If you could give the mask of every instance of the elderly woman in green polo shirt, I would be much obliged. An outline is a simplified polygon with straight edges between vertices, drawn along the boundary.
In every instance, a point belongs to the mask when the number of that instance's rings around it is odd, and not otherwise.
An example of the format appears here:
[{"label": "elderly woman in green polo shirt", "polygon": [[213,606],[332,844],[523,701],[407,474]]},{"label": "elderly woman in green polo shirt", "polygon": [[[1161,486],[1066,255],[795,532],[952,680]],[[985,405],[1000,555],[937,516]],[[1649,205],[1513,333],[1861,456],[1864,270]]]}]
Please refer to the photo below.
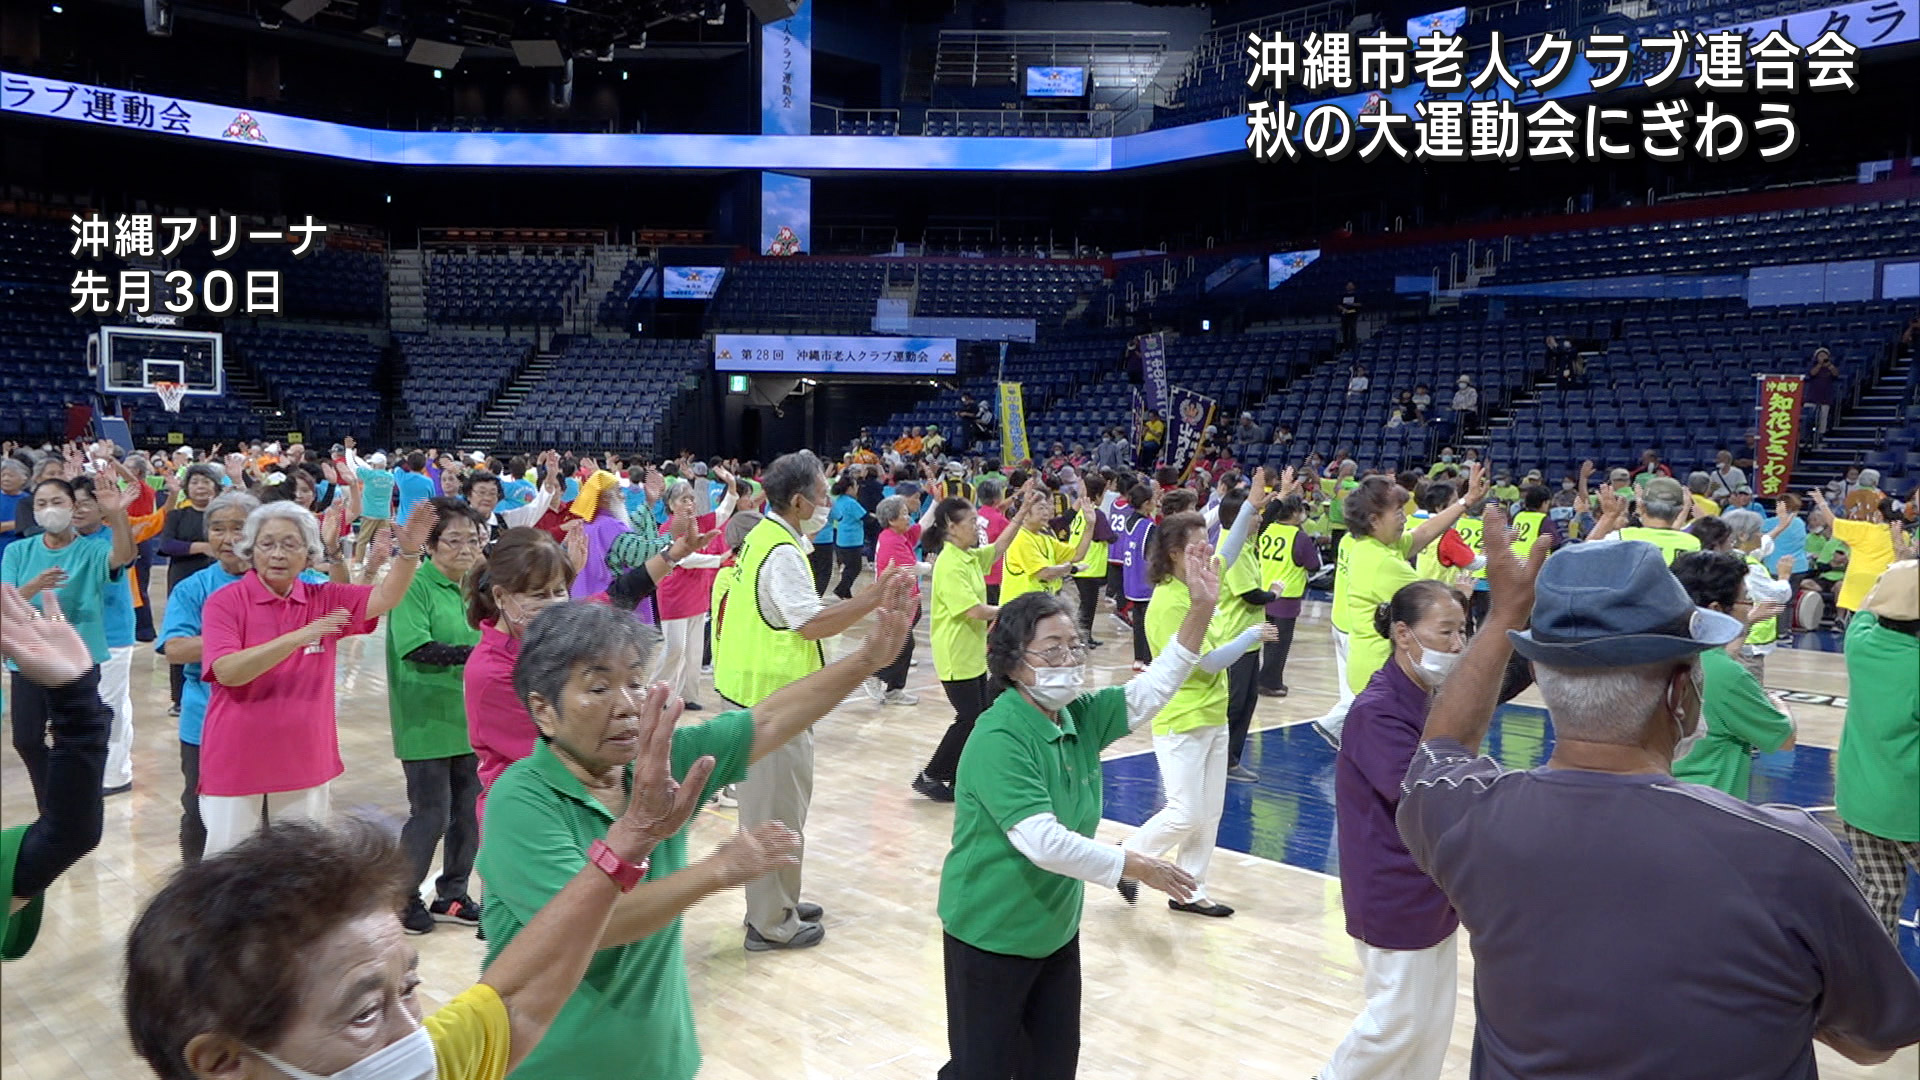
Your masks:
[{"label": "elderly woman in green polo shirt", "polygon": [[418,881],[429,873],[434,850],[444,838],[443,869],[435,884],[436,897],[430,908],[416,893],[400,915],[408,934],[430,933],[438,921],[477,927],[479,909],[466,890],[479,840],[476,806],[481,791],[477,757],[469,740],[464,699],[463,669],[481,634],[468,621],[462,583],[479,560],[486,540],[486,519],[461,499],[437,497],[429,501],[438,513],[427,539],[427,556],[403,597],[389,616],[386,637],[389,712],[395,750],[405,776],[410,815],[401,832],[401,844]]},{"label": "elderly woman in green polo shirt", "polygon": [[1029,593],[1000,608],[987,642],[987,664],[999,696],[977,721],[958,768],[953,844],[943,867],[940,891],[950,1058],[941,1080],[1001,1080],[1013,1075],[1061,1080],[1075,1075],[1080,1039],[1080,968],[1078,936],[1084,881],[1115,888],[1123,876],[1188,902],[1194,878],[1175,864],[1093,840],[1102,805],[1101,750],[1151,719],[1169,701],[1197,662],[1218,597],[1219,583],[1209,547],[1196,543],[1183,554],[1192,607],[1153,664],[1126,684],[1090,690],[1086,687],[1085,649],[1070,609],[1051,593]]},{"label": "elderly woman in green polo shirt", "polygon": [[[515,669],[515,687],[541,735],[531,754],[503,771],[489,792],[478,868],[486,883],[487,901],[481,918],[492,964],[585,862],[612,821],[636,750],[634,711],[659,642],[656,631],[605,605],[570,603],[548,607],[527,627]],[[552,1033],[519,1070],[523,1080],[692,1080],[700,1064],[681,941],[680,914],[708,895],[741,885],[797,858],[800,839],[775,820],[738,832],[711,855],[689,865],[684,831],[664,841],[596,939],[597,948],[582,985],[560,1012]],[[753,706],[675,729],[672,740],[673,771],[677,776],[696,758],[709,755],[718,763],[701,784],[701,801],[745,776],[747,768],[806,731],[900,653],[914,610],[909,581],[896,578],[884,587],[874,629],[862,644],[832,664],[777,689]]]}]

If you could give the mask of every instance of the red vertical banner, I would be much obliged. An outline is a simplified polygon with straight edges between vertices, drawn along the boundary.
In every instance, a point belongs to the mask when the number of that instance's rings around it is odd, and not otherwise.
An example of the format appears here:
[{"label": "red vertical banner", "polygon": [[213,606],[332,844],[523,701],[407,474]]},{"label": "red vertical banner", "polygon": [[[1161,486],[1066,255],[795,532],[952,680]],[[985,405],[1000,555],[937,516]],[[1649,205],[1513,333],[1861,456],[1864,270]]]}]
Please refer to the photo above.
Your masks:
[{"label": "red vertical banner", "polygon": [[1800,375],[1767,375],[1761,381],[1758,430],[1756,443],[1755,480],[1756,495],[1767,498],[1776,497],[1787,492],[1795,460],[1800,432],[1805,378]]}]

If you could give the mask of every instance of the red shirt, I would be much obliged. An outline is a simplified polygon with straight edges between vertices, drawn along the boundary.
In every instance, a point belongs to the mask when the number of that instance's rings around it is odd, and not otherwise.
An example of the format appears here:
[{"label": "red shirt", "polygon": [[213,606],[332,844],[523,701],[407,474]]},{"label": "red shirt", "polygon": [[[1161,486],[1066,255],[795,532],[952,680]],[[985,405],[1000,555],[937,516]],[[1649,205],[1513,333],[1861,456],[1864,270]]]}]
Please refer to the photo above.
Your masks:
[{"label": "red shirt", "polygon": [[[690,618],[708,613],[714,581],[719,573],[718,567],[709,569],[680,566],[675,568],[656,586],[656,600],[661,621]],[[728,550],[721,536],[716,535],[699,553],[709,555],[725,555]],[[696,518],[696,531],[701,533],[714,529],[716,516],[710,513]],[[665,535],[671,522],[660,525],[660,532]]]},{"label": "red shirt", "polygon": [[[917,524],[909,526],[905,534],[890,528],[883,528],[876,540],[875,576],[883,574],[892,566],[903,565],[914,568],[918,562],[913,551],[921,535],[921,527]],[[920,592],[917,571],[913,583],[913,594],[917,599]]]},{"label": "red shirt", "polygon": [[[981,506],[977,512],[977,516],[986,523],[985,543],[994,544],[1010,523],[997,506]],[[1002,561],[996,561],[985,578],[986,585],[1001,585],[1003,565]]]},{"label": "red shirt", "polygon": [[[343,637],[372,632],[378,620],[365,617],[372,586],[330,583],[317,585],[296,581],[286,598],[274,594],[251,569],[241,580],[212,594],[204,604],[202,679],[213,685],[204,726],[201,755],[200,794],[212,796],[242,796],[319,787],[344,772],[339,750],[335,703],[336,650]],[[246,685],[231,687],[219,683],[214,668],[223,656],[265,643],[308,624],[336,608],[346,608],[352,616],[343,633],[329,636],[312,646],[300,649]]]}]

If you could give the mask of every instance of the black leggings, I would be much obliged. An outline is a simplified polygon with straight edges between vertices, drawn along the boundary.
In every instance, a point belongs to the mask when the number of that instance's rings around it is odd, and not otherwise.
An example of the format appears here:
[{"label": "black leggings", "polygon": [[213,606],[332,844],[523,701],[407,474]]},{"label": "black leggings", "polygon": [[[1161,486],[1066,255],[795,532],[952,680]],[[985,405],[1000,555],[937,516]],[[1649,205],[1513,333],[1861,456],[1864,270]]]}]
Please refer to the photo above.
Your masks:
[{"label": "black leggings", "polygon": [[1132,632],[1134,651],[1134,660],[1139,663],[1150,663],[1153,658],[1149,648],[1146,627],[1146,620],[1149,604],[1148,600],[1137,600],[1133,602],[1132,616]]},{"label": "black leggings", "polygon": [[[916,643],[911,629],[901,650],[892,663],[885,668],[876,673],[889,691],[896,691],[904,688],[913,657]],[[920,619],[917,615],[912,626],[916,628]]]},{"label": "black leggings", "polygon": [[197,865],[203,858],[207,834],[199,809],[198,794],[200,745],[181,741],[179,744],[183,783],[179,837],[183,865]]},{"label": "black leggings", "polygon": [[[11,891],[13,897],[33,897],[43,892],[59,876],[98,845],[103,831],[102,784],[113,712],[98,696],[100,672],[97,666],[76,682],[48,690],[15,672],[11,681],[17,747],[22,726],[40,725],[34,736],[39,773],[30,770],[40,814],[23,835],[15,862]],[[49,727],[54,738],[50,750],[44,742]]]},{"label": "black leggings", "polygon": [[858,547],[835,547],[836,558],[841,568],[841,579],[833,592],[842,599],[851,599],[853,585],[863,567],[863,556],[862,549]]},{"label": "black leggings", "polygon": [[982,675],[966,680],[942,681],[942,687],[955,712],[954,718],[924,770],[928,778],[950,784],[954,781],[960,757],[977,719],[991,701],[987,676]]},{"label": "black leggings", "polygon": [[1284,672],[1294,634],[1296,618],[1285,618],[1269,617],[1268,621],[1275,627],[1278,635],[1276,641],[1264,645],[1260,669],[1259,688],[1267,690],[1285,690]]},{"label": "black leggings", "polygon": [[1097,577],[1073,577],[1078,594],[1079,607],[1078,620],[1083,642],[1090,643],[1093,639],[1093,630],[1092,625],[1104,579]]},{"label": "black leggings", "polygon": [[938,1073],[939,1080],[1059,1080],[1075,1076],[1080,1042],[1081,964],[1077,935],[1049,956],[1036,958],[991,953],[943,934],[944,972],[950,1060]]},{"label": "black leggings", "polygon": [[808,557],[816,593],[824,596],[831,579],[835,548],[831,545],[816,543]]}]

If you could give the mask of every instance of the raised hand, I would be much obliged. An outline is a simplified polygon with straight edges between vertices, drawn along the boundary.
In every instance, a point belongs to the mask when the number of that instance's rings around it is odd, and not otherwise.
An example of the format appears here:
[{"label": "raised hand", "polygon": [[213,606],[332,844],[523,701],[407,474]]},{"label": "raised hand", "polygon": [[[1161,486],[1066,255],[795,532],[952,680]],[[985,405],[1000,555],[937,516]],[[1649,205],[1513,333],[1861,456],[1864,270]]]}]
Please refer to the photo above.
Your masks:
[{"label": "raised hand", "polygon": [[649,468],[644,476],[643,487],[648,503],[659,503],[664,497],[665,482],[664,475],[656,469]]},{"label": "raised hand", "polygon": [[336,499],[323,513],[320,526],[322,544],[330,553],[336,548],[344,531],[345,511],[345,499]]},{"label": "raised hand", "polygon": [[1197,541],[1188,545],[1184,554],[1187,585],[1192,605],[1196,607],[1204,605],[1210,607],[1217,603],[1220,588],[1219,575],[1212,547],[1203,541]]},{"label": "raised hand", "polygon": [[382,521],[369,544],[363,574],[370,577],[378,572],[392,556],[393,532],[390,524]]},{"label": "raised hand", "polygon": [[674,535],[665,554],[667,561],[676,564],[690,555],[705,550],[720,533],[718,529],[695,535],[690,529],[685,535]]},{"label": "raised hand", "polygon": [[334,609],[312,621],[302,628],[306,644],[314,644],[343,631],[352,618],[352,613],[344,607]]},{"label": "raised hand", "polygon": [[710,859],[724,888],[742,886],[781,866],[797,863],[801,849],[801,837],[781,822],[770,821],[748,829],[742,829],[716,849]]},{"label": "raised hand", "polygon": [[1129,850],[1126,855],[1123,877],[1139,882],[1168,895],[1178,902],[1185,903],[1191,900],[1196,886],[1194,877],[1176,864]]},{"label": "raised hand", "polygon": [[1275,494],[1269,487],[1272,481],[1271,474],[1263,465],[1255,471],[1246,503],[1257,513],[1263,511]]},{"label": "raised hand", "polygon": [[0,655],[11,661],[28,680],[48,688],[67,685],[84,676],[94,665],[89,649],[71,624],[66,621],[55,592],[47,592],[42,600],[43,611],[36,611],[12,585],[0,585]]},{"label": "raised hand", "polygon": [[1552,545],[1551,533],[1544,533],[1538,537],[1527,560],[1523,564],[1512,552],[1513,535],[1504,506],[1488,506],[1483,518],[1483,532],[1487,577],[1490,593],[1490,619],[1513,628],[1524,626],[1529,618],[1533,604],[1535,581]]},{"label": "raised hand", "polygon": [[429,500],[421,500],[409,514],[398,535],[402,552],[408,554],[417,554],[424,551],[428,539],[438,519],[439,511]]},{"label": "raised hand", "polygon": [[116,484],[108,482],[95,485],[94,497],[103,516],[111,516],[124,511],[130,502],[130,497]]},{"label": "raised hand", "polygon": [[622,858],[634,863],[647,856],[658,845],[679,831],[699,807],[700,798],[716,763],[711,755],[701,757],[688,768],[685,776],[677,782],[671,771],[672,736],[684,704],[663,682],[648,686],[640,707],[639,751],[633,767],[633,780],[626,809],[607,833],[608,842]]},{"label": "raised hand", "polygon": [[1626,511],[1626,504],[1610,484],[1603,484],[1598,490],[1598,497],[1601,509],[1600,518],[1605,519],[1623,519]]},{"label": "raised hand", "polygon": [[1581,486],[1585,486],[1596,469],[1595,462],[1590,459],[1582,461],[1579,471],[1579,482]]},{"label": "raised hand", "polygon": [[859,666],[876,673],[890,666],[898,657],[911,630],[915,609],[914,600],[910,594],[902,598],[899,606],[883,607],[877,609],[873,628],[858,648]]},{"label": "raised hand", "polygon": [[1485,499],[1489,491],[1488,469],[1485,463],[1476,463],[1469,469],[1469,483],[1466,498],[1469,504],[1479,503]]},{"label": "raised hand", "polygon": [[577,528],[568,531],[563,547],[576,573],[585,568],[589,558],[590,550],[586,534],[581,530]]}]

